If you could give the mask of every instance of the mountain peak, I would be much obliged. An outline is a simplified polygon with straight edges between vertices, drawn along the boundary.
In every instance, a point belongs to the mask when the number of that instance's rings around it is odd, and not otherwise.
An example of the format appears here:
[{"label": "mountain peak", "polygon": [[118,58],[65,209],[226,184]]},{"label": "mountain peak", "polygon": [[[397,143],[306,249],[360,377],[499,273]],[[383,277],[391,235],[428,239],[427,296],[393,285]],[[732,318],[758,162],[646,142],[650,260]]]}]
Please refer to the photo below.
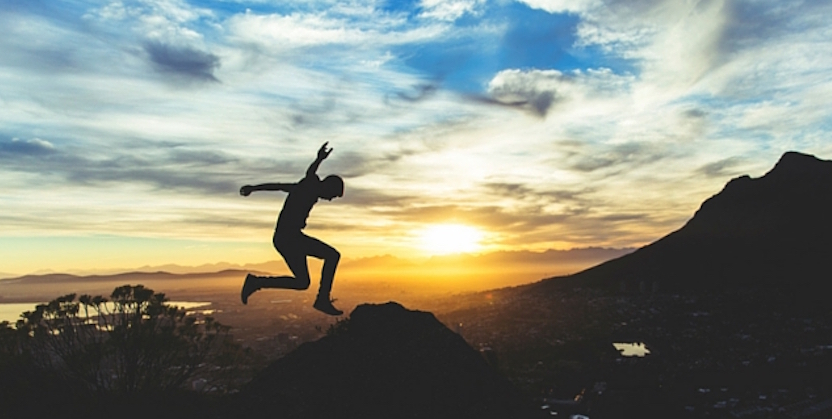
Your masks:
[{"label": "mountain peak", "polygon": [[780,159],[775,166],[775,170],[779,167],[787,167],[793,165],[812,164],[816,164],[823,161],[815,156],[810,154],[803,153],[795,151],[788,151],[783,154]]},{"label": "mountain peak", "polygon": [[783,154],[772,170],[767,173],[764,177],[771,177],[775,176],[786,177],[813,177],[822,175],[832,173],[832,162],[826,160],[822,160],[813,155],[790,151]]}]

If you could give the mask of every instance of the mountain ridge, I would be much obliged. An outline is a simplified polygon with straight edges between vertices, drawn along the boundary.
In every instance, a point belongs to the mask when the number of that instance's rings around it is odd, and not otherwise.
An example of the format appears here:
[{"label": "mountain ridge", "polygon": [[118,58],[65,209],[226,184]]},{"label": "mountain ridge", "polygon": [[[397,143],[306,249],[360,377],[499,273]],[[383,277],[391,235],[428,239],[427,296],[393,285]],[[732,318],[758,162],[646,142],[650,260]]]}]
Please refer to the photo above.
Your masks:
[{"label": "mountain ridge", "polygon": [[[391,262],[403,264],[417,265],[423,263],[433,263],[456,259],[473,259],[494,258],[501,259],[508,256],[518,256],[525,262],[558,261],[562,259],[595,259],[607,257],[613,255],[633,252],[635,248],[623,247],[619,248],[611,247],[589,246],[566,249],[548,249],[540,251],[526,250],[502,250],[478,254],[467,254],[437,255],[420,258],[403,258],[388,254],[342,259],[341,266],[361,266],[378,262]],[[283,269],[283,262],[275,259],[263,262],[239,264],[224,262],[191,266],[174,264],[152,265],[146,265],[135,268],[113,269],[97,271],[87,271],[67,270],[62,272],[52,271],[37,271],[24,274],[0,273],[0,279],[13,279],[29,276],[38,276],[58,274],[73,275],[78,277],[116,275],[126,273],[151,273],[162,272],[174,274],[183,274],[198,273],[207,274],[231,270],[270,272]]]},{"label": "mountain ridge", "polygon": [[812,155],[787,151],[769,172],[758,178],[742,176],[730,180],[720,192],[704,201],[691,219],[681,228],[631,253],[571,275],[548,278],[538,283],[544,286],[579,286],[632,287],[644,282],[671,289],[723,286],[772,285],[817,282],[831,269],[823,261],[829,252],[832,233],[832,161],[822,160]]},{"label": "mountain ridge", "polygon": [[214,277],[222,277],[236,275],[245,275],[248,271],[233,269],[220,270],[222,271],[203,273],[174,273],[163,271],[150,272],[138,271],[134,271],[111,274],[79,275],[64,273],[34,274],[10,278],[0,279],[0,285],[5,284],[18,284],[24,282],[28,284],[41,284],[53,282],[68,282],[72,281],[101,282],[130,280],[155,279],[171,279],[169,280]]}]

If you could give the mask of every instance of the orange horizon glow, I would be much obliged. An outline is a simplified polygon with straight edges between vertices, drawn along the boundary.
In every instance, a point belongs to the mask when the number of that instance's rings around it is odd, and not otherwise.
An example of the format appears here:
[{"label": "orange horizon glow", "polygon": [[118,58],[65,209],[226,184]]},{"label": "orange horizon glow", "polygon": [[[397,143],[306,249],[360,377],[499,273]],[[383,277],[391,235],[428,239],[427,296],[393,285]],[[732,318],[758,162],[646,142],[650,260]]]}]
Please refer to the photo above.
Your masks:
[{"label": "orange horizon glow", "polygon": [[420,239],[419,246],[425,253],[432,255],[445,255],[463,253],[475,253],[482,250],[482,241],[485,235],[481,230],[467,225],[459,224],[432,224],[421,230],[418,234]]}]

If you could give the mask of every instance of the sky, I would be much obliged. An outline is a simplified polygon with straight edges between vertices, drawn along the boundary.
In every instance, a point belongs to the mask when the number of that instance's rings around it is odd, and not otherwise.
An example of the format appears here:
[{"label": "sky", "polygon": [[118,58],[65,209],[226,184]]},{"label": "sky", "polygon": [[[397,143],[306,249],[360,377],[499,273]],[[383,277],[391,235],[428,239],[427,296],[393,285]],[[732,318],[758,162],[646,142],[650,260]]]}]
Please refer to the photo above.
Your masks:
[{"label": "sky", "polygon": [[645,245],[681,227],[707,198],[715,194],[734,176],[762,176],[789,149],[832,159],[832,3],[823,1],[543,0],[302,1],[240,0],[3,0],[0,11],[0,275],[168,264],[251,263],[277,259],[270,238],[285,194],[278,192],[237,193],[243,184],[299,181],[324,141],[334,150],[317,173],[342,175],[346,183],[345,197],[314,207],[306,232],[336,246],[345,258],[430,256],[424,233],[440,225],[465,226],[478,234],[477,252],[564,249],[594,247],[629,248]]}]

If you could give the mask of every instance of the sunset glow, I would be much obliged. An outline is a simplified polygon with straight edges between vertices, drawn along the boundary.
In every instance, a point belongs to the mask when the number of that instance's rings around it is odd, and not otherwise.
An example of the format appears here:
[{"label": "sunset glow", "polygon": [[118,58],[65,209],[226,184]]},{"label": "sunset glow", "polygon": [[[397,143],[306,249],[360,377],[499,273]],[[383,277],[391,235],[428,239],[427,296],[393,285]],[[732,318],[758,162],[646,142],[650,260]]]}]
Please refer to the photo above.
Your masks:
[{"label": "sunset glow", "polygon": [[479,230],[469,226],[457,224],[438,224],[425,228],[420,234],[421,249],[430,254],[441,255],[459,253],[469,253],[478,251],[481,247],[480,243],[483,238],[483,233]]}]

